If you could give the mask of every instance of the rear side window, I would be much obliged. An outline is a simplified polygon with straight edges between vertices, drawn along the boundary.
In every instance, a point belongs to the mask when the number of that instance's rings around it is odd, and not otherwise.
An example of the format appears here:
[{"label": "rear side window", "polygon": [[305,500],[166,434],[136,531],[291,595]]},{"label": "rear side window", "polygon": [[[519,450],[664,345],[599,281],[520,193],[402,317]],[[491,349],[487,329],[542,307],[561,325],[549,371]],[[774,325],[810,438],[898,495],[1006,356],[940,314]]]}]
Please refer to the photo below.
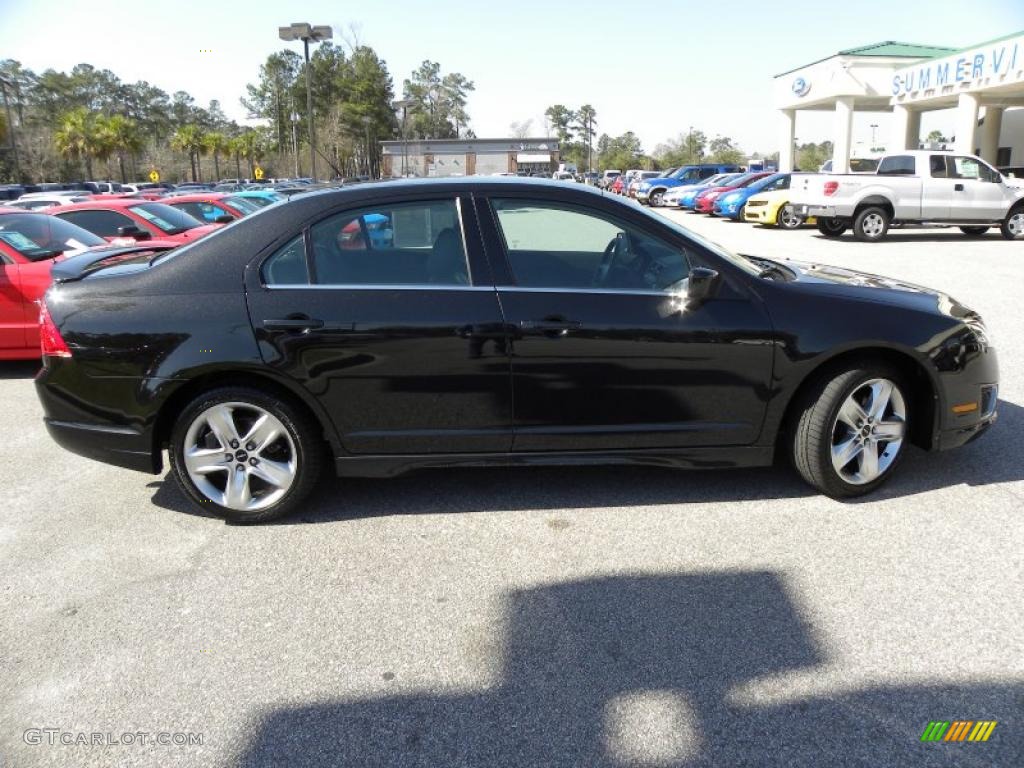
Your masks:
[{"label": "rear side window", "polygon": [[914,156],[897,156],[885,157],[879,165],[877,172],[880,175],[916,175]]},{"label": "rear side window", "polygon": [[316,224],[309,230],[316,283],[338,285],[434,285],[453,286],[468,285],[470,281],[458,210],[453,200],[387,204],[340,213]]},{"label": "rear side window", "polygon": [[264,283],[268,285],[304,285],[310,283],[309,278],[304,237],[300,234],[275,253],[264,263],[262,271]]},{"label": "rear side window", "polygon": [[77,225],[101,237],[118,237],[118,227],[129,226],[135,226],[135,222],[130,217],[114,211],[105,210],[81,210],[58,214],[60,218]]},{"label": "rear side window", "polygon": [[932,155],[929,159],[930,173],[933,178],[944,178],[947,176],[946,165],[946,157],[939,155]]}]

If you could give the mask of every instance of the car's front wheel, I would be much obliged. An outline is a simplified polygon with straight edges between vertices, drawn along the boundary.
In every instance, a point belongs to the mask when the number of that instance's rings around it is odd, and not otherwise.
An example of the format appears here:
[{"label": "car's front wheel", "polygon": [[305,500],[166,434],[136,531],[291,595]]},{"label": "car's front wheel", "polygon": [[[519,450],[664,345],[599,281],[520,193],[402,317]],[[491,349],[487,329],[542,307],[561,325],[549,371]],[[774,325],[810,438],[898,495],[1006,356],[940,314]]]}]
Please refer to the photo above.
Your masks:
[{"label": "car's front wheel", "polygon": [[298,506],[315,486],[323,462],[324,448],[315,426],[305,414],[288,402],[255,388],[230,386],[208,391],[195,398],[181,413],[172,430],[169,452],[172,472],[186,495],[199,506],[235,522],[262,522],[288,514]]},{"label": "car's front wheel", "polygon": [[985,226],[960,226],[959,229],[966,235],[973,237],[977,237],[983,235],[988,231],[989,227]]},{"label": "car's front wheel", "polygon": [[794,230],[799,228],[803,224],[804,219],[796,213],[792,205],[787,203],[780,207],[777,217],[776,223],[779,228],[787,230]]},{"label": "car's front wheel", "polygon": [[1008,240],[1024,239],[1024,205],[1019,205],[1008,213],[1000,227],[1002,235]]},{"label": "car's front wheel", "polygon": [[649,202],[652,207],[661,207],[664,203],[665,189],[658,189],[652,191],[649,196]]},{"label": "car's front wheel", "polygon": [[909,392],[898,371],[881,363],[861,363],[819,379],[799,404],[793,431],[792,453],[795,466],[805,481],[826,495],[833,497],[851,497],[869,493],[891,476],[903,454],[908,437],[910,405]]}]

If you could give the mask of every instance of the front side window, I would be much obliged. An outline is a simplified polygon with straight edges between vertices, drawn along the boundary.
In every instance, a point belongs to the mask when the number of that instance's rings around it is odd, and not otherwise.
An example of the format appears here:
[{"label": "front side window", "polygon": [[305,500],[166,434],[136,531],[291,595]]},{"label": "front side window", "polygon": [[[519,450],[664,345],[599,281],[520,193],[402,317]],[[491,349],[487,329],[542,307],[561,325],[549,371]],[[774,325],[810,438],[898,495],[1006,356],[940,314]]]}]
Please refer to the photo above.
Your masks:
[{"label": "front side window", "polygon": [[948,177],[955,178],[993,182],[999,180],[998,174],[986,165],[971,157],[961,156],[948,157]]},{"label": "front side window", "polygon": [[136,222],[124,214],[111,210],[78,210],[65,213],[57,214],[58,217],[77,225],[101,237],[108,238],[119,237],[119,227],[136,226]]},{"label": "front side window", "polygon": [[505,242],[509,265],[518,286],[537,288],[632,290],[666,291],[677,284],[688,275],[689,261],[683,250],[630,225],[589,209],[544,201],[531,201],[516,199],[493,199],[492,205]]},{"label": "front side window", "polygon": [[185,202],[171,202],[170,206],[179,210],[183,211],[198,220],[208,223],[215,223],[220,216],[231,215],[227,210],[209,202],[187,201]]},{"label": "front side window", "polygon": [[315,278],[319,284],[348,285],[434,285],[454,286],[468,285],[470,281],[458,209],[453,200],[406,203],[388,203],[338,214],[314,225],[310,231]]},{"label": "front side window", "polygon": [[896,155],[887,157],[882,160],[878,167],[877,173],[880,175],[915,175],[916,171],[913,156],[900,156]]}]

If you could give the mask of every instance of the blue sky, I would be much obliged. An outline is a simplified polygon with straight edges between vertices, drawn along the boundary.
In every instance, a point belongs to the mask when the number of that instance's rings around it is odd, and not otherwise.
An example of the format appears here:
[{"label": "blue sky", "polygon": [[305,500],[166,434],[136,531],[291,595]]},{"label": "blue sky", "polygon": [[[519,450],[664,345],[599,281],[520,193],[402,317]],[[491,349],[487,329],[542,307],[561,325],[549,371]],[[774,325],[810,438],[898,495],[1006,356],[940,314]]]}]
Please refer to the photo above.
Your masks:
[{"label": "blue sky", "polygon": [[[520,0],[511,3],[393,0],[357,3],[319,0],[290,4],[260,0],[241,2],[73,0],[0,0],[0,58],[14,58],[36,71],[52,68],[66,71],[81,61],[112,70],[124,80],[146,80],[170,92],[187,89],[203,105],[214,97],[237,120],[246,117],[238,101],[267,54],[286,45],[277,40],[276,27],[296,21],[333,25],[336,37],[351,28],[386,60],[396,86],[425,58],[440,62],[444,71],[459,70],[477,84],[468,108],[478,136],[506,136],[511,122],[533,118],[534,134],[543,133],[543,110],[552,103],[595,105],[600,130],[615,134],[634,129],[648,149],[694,125],[709,134],[731,135],[747,152],[776,150],[777,130],[771,99],[772,76],[847,48],[887,40],[962,47],[1024,28],[1024,0],[808,2],[635,2],[596,0],[587,3]],[[796,132],[801,141],[829,139],[832,125],[828,114],[801,116]],[[870,122],[887,131],[888,115],[857,114],[854,139],[870,139]],[[951,114],[926,114],[922,129],[952,130]]]}]

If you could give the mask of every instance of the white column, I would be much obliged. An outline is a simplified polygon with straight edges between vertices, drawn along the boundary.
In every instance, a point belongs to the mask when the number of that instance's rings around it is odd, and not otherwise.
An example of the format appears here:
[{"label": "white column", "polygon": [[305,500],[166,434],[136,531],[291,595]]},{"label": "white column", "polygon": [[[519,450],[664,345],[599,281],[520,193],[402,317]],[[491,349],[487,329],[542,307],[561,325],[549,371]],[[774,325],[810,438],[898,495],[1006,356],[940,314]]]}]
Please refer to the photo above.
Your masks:
[{"label": "white column", "polygon": [[991,164],[996,165],[1003,112],[1003,107],[988,106],[986,108],[980,144],[982,158]]},{"label": "white column", "polygon": [[921,140],[920,136],[921,112],[916,110],[910,110],[905,133],[905,149],[918,150]]},{"label": "white column", "polygon": [[955,118],[955,133],[954,152],[961,154],[974,154],[977,145],[976,138],[980,98],[974,93],[961,93],[959,96],[957,110]]},{"label": "white column", "polygon": [[795,120],[796,109],[784,109],[780,111],[779,156],[779,164],[778,168],[780,172],[787,172],[792,171],[794,163]]},{"label": "white column", "polygon": [[837,98],[835,110],[835,130],[833,144],[833,160],[832,173],[848,173],[852,131],[852,120],[854,108],[854,98],[849,96]]}]

